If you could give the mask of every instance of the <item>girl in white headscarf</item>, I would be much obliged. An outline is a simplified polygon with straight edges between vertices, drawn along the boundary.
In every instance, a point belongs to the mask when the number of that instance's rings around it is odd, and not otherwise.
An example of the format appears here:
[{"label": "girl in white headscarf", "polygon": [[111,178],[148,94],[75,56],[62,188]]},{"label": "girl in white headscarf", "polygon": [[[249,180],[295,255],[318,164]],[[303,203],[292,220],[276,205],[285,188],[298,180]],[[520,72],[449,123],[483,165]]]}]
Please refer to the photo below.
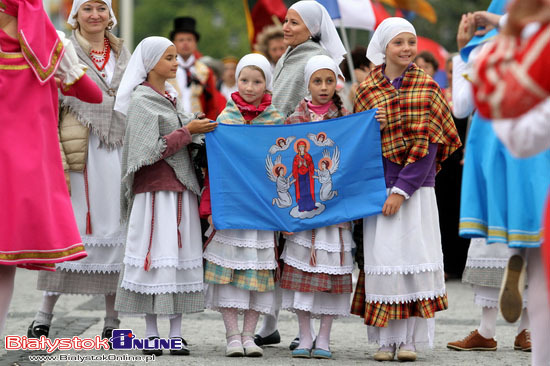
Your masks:
[{"label": "girl in white headscarf", "polygon": [[[280,285],[282,289],[282,308],[296,313],[299,321],[299,345],[292,352],[293,358],[333,358],[329,346],[332,323],[335,316],[349,316],[349,306],[352,283],[353,259],[351,253],[353,242],[349,223],[345,223],[312,230],[303,231],[286,236],[285,248],[281,257],[285,263]],[[336,92],[336,85],[340,70],[332,58],[323,54],[311,58],[306,65],[304,82],[308,87],[311,98],[302,100],[292,115],[286,120],[284,124],[304,123],[340,117],[349,113],[342,107],[342,102]],[[305,164],[314,164],[310,171],[314,172],[311,177],[296,178],[295,186],[297,195],[305,181],[317,179],[320,186],[320,203],[331,200],[338,194],[338,190],[333,188],[331,174],[338,168],[337,149],[331,155],[325,157],[317,164],[304,158]],[[312,317],[321,317],[320,326],[314,350],[310,321]],[[318,146],[332,146],[330,136],[320,134],[310,138]],[[308,201],[315,209],[310,195],[301,194],[304,199],[298,200],[298,206],[303,210],[308,211]]]},{"label": "girl in white headscarf", "polygon": [[361,271],[351,312],[362,317],[368,326],[368,340],[381,346],[373,357],[379,361],[391,361],[395,356],[402,361],[415,361],[417,347],[433,346],[435,313],[448,308],[445,288],[441,242],[435,193],[435,175],[443,161],[461,145],[449,108],[440,89],[433,79],[413,63],[417,50],[415,29],[409,22],[401,18],[387,18],[377,28],[367,49],[367,57],[376,65],[357,90],[354,112],[377,108],[385,110],[388,122],[381,132],[383,162],[388,195],[380,215],[364,218],[364,265]]},{"label": "girl in white headscarf", "polygon": [[[326,55],[331,57],[338,66],[346,52],[335,27],[326,9],[316,1],[299,1],[291,6],[287,12],[283,26],[284,40],[287,50],[277,63],[273,75],[273,104],[285,119],[292,114],[297,106],[308,93],[307,85],[304,81],[304,68],[309,59],[317,55]],[[273,316],[265,316],[262,326],[257,335],[257,344],[263,345],[280,343],[280,336],[277,329],[277,323],[278,309]],[[299,342],[292,341],[290,348],[294,349]]]},{"label": "girl in white headscarf", "polygon": [[[254,333],[260,313],[271,314],[275,311],[274,302],[275,274],[278,266],[274,244],[274,232],[263,230],[215,230],[210,207],[204,207],[203,202],[211,202],[206,193],[201,201],[201,214],[212,224],[206,233],[209,237],[204,251],[206,292],[205,299],[206,307],[219,311],[222,315],[226,331],[226,356],[231,357],[243,356],[252,357],[261,357],[264,351],[254,343]],[[233,124],[275,125],[283,123],[283,119],[271,103],[271,67],[269,61],[261,54],[247,54],[237,64],[235,75],[238,90],[231,95],[226,107],[218,117],[217,122]],[[239,312],[244,313],[243,331],[239,331],[238,318]],[[209,192],[208,185],[204,192]]]},{"label": "girl in white headscarf", "polygon": [[[177,100],[175,91],[166,80],[175,77],[177,69],[177,54],[175,46],[168,39],[161,37],[148,37],[138,45],[129,62],[117,94],[115,109],[128,117],[122,157],[121,219],[128,224],[123,270],[117,291],[115,307],[119,312],[145,314],[146,324],[145,336],[151,339],[159,338],[157,315],[170,315],[170,338],[180,340],[183,347],[179,350],[170,350],[170,354],[189,355],[186,342],[181,336],[182,314],[202,311],[204,307],[203,299],[202,244],[197,200],[200,190],[187,147],[194,135],[211,131],[218,125],[206,119],[196,120],[193,114],[184,112]],[[162,349],[151,349],[142,351],[146,354],[162,355]]]},{"label": "girl in white headscarf", "polygon": [[130,56],[122,41],[110,32],[117,22],[111,6],[111,0],[75,0],[67,21],[73,29],[70,39],[80,63],[86,66],[86,73],[102,91],[103,99],[102,104],[89,104],[70,96],[59,95],[60,109],[59,134],[67,184],[71,193],[71,202],[81,238],[88,255],[84,260],[62,263],[56,266],[56,272],[40,274],[38,280],[38,289],[45,291],[42,304],[28,330],[28,337],[47,336],[55,305],[61,293],[95,295],[104,295],[106,313],[102,336],[110,337],[112,330],[119,327],[118,313],[114,309],[115,295],[124,252],[125,228],[120,222],[119,206],[121,152],[125,128],[124,117],[113,110],[116,92]]}]

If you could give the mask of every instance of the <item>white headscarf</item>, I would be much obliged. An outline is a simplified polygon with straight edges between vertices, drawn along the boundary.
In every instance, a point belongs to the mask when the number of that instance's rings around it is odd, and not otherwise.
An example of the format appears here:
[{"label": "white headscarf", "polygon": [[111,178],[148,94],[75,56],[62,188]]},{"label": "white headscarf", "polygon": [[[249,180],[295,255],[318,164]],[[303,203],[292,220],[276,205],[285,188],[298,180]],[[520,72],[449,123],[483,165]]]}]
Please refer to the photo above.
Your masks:
[{"label": "white headscarf", "polygon": [[237,65],[235,73],[235,79],[238,81],[239,74],[244,67],[249,66],[256,66],[260,68],[263,72],[265,77],[266,85],[266,89],[270,91],[272,90],[272,75],[271,66],[269,62],[265,56],[255,53],[244,55],[240,60]]},{"label": "white headscarf", "polygon": [[[169,46],[174,46],[171,41],[163,37],[154,36],[148,37],[141,41],[136,48],[129,61],[119,86],[116,98],[114,109],[126,115],[129,107],[131,94],[136,87],[145,81],[149,72],[153,69]],[[166,81],[166,90],[173,96],[177,95],[175,89]]]},{"label": "white headscarf", "polygon": [[291,6],[288,10],[295,10],[301,17],[312,36],[320,36],[320,45],[327,51],[337,64],[340,64],[347,52],[340,38],[333,22],[325,7],[315,1],[299,1]]},{"label": "white headscarf", "polygon": [[[73,3],[67,22],[69,24],[73,27],[75,27],[77,23],[75,17],[78,11],[83,4],[87,2],[93,0],[74,0]],[[96,1],[100,1],[104,3],[108,6],[111,19],[113,22],[113,29],[117,24],[117,20],[113,11],[112,6],[112,1],[110,0],[98,0]]]},{"label": "white headscarf", "polygon": [[324,55],[316,55],[309,59],[305,67],[304,72],[304,81],[308,87],[311,76],[317,71],[323,69],[328,69],[334,72],[336,78],[338,78],[338,74],[343,76],[338,66],[331,57]]},{"label": "white headscarf", "polygon": [[385,63],[385,54],[388,43],[399,34],[406,32],[416,35],[416,32],[414,26],[404,18],[396,17],[385,18],[376,29],[368,46],[366,55],[368,59],[372,61],[375,65],[379,65]]}]

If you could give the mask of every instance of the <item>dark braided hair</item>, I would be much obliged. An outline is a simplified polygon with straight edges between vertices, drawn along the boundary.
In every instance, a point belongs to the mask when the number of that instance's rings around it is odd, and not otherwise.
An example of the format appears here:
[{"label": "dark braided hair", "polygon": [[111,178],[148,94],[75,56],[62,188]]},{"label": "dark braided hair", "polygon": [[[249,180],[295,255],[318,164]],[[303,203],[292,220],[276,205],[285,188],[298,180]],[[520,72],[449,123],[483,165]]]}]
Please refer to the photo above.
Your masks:
[{"label": "dark braided hair", "polygon": [[332,101],[334,104],[338,109],[338,115],[339,117],[343,116],[342,110],[343,106],[343,103],[340,97],[337,92],[336,90],[332,98]]}]

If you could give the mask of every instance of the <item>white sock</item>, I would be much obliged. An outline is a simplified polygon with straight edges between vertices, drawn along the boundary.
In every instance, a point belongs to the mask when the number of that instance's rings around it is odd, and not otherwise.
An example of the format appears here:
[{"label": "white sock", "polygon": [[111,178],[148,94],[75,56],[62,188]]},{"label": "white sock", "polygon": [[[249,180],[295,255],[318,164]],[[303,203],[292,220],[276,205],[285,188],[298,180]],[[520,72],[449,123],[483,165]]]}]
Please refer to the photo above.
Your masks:
[{"label": "white sock", "polygon": [[278,322],[279,310],[276,310],[274,315],[268,314],[264,315],[261,327],[257,333],[258,334],[262,337],[266,337],[270,335],[276,331],[277,329]]},{"label": "white sock", "polygon": [[145,336],[148,337],[159,336],[159,333],[157,325],[157,315],[155,314],[147,314],[145,315],[146,325],[146,329]]},{"label": "white sock", "polygon": [[178,337],[182,337],[181,327],[182,321],[182,314],[175,314],[170,317],[170,330],[169,337],[172,338]]},{"label": "white sock", "polygon": [[415,347],[414,342],[410,343],[401,343],[400,347],[398,348],[401,350],[405,350],[409,351],[416,352],[416,348]]},{"label": "white sock", "polygon": [[300,336],[300,342],[297,348],[302,349],[312,349],[313,339],[311,335],[311,316],[310,312],[299,310],[295,310],[298,317]]},{"label": "white sock", "polygon": [[106,317],[108,318],[112,318],[117,319],[118,317],[118,311],[115,310],[115,304],[116,294],[109,294],[105,295],[105,303]]},{"label": "white sock", "polygon": [[529,322],[528,309],[524,308],[521,315],[520,322],[519,324],[517,333],[519,334],[520,333],[525,329],[529,330]]},{"label": "white sock", "polygon": [[12,296],[13,295],[16,267],[12,266],[0,265],[0,292],[3,296],[0,296],[0,336],[2,335],[6,321]]},{"label": "white sock", "polygon": [[319,333],[316,339],[316,347],[324,350],[329,351],[330,337],[331,329],[334,316],[330,315],[322,315],[320,323]]},{"label": "white sock", "polygon": [[393,345],[387,346],[383,346],[378,349],[378,351],[383,352],[395,352],[396,348],[396,346],[394,343]]},{"label": "white sock", "polygon": [[43,313],[49,314],[53,314],[53,311],[56,304],[60,296],[60,294],[51,294],[45,291],[44,291],[43,295],[42,302],[40,309]]},{"label": "white sock", "polygon": [[494,338],[496,331],[496,321],[498,313],[498,308],[482,307],[482,314],[480,324],[478,331],[481,336],[488,339]]},{"label": "white sock", "polygon": [[53,314],[49,313],[45,313],[39,310],[35,315],[34,322],[34,326],[41,325],[46,325],[50,327],[53,316]]}]

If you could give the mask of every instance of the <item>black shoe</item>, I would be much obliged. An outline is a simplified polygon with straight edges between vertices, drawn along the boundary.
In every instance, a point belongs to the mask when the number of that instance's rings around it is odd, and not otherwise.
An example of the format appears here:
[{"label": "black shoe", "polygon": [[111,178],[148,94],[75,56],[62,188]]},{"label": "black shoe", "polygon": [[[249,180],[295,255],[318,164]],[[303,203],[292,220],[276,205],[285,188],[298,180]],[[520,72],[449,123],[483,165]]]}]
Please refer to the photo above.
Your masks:
[{"label": "black shoe", "polygon": [[[109,339],[113,336],[112,335],[114,328],[110,327],[104,327],[101,335],[102,339]],[[109,341],[108,343],[110,348],[111,350],[112,348],[112,342]]]},{"label": "black shoe", "polygon": [[34,326],[34,320],[28,328],[27,337],[30,338],[40,338],[42,335],[48,338],[49,332],[50,325],[40,325]]},{"label": "black shoe", "polygon": [[181,355],[186,356],[190,354],[189,348],[187,346],[187,342],[181,337],[173,337],[170,339],[180,339],[182,342],[182,346],[179,350],[175,349],[170,349],[170,354],[173,355]]},{"label": "black shoe", "polygon": [[296,349],[298,346],[300,342],[300,338],[299,337],[295,337],[297,338],[294,338],[292,342],[290,343],[289,348],[291,351]]},{"label": "black shoe", "polygon": [[[143,349],[142,352],[145,355],[151,355],[160,356],[163,354],[163,350],[161,349]],[[147,338],[150,340],[159,339],[159,337],[157,336],[152,336]]]},{"label": "black shoe", "polygon": [[261,337],[258,333],[254,337],[254,341],[256,345],[262,347],[260,346],[279,344],[281,341],[280,335],[277,329],[273,333],[265,337]]}]

